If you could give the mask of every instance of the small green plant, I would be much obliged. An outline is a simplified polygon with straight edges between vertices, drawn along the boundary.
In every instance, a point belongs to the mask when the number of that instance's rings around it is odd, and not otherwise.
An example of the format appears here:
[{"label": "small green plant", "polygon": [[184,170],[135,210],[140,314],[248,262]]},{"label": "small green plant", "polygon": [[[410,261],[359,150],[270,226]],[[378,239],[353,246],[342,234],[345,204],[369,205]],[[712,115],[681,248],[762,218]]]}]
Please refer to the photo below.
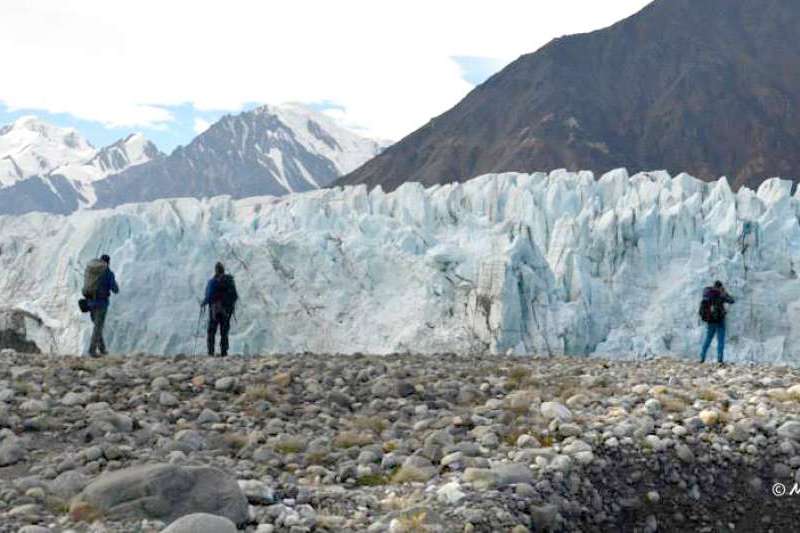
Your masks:
[{"label": "small green plant", "polygon": [[410,533],[423,533],[429,531],[429,529],[426,524],[427,520],[427,512],[423,511],[412,513],[399,519],[401,524],[401,530]]},{"label": "small green plant", "polygon": [[530,432],[525,428],[517,427],[512,429],[504,435],[504,441],[507,445],[511,446],[515,446],[519,437],[525,434],[527,434]]},{"label": "small green plant", "polygon": [[508,376],[508,383],[511,388],[518,389],[529,382],[531,373],[530,369],[524,366],[517,366],[510,369]]},{"label": "small green plant", "polygon": [[359,477],[356,481],[356,485],[361,486],[367,487],[372,486],[380,486],[385,485],[389,482],[389,478],[387,476],[380,474],[368,474]]},{"label": "small green plant", "polygon": [[431,476],[423,470],[412,466],[407,466],[403,465],[392,475],[391,482],[398,484],[416,482],[426,482]]},{"label": "small green plant", "polygon": [[352,431],[342,431],[334,438],[333,445],[338,448],[349,448],[358,446],[359,447],[364,446],[373,442],[373,438],[364,432]]},{"label": "small green plant", "polygon": [[258,385],[254,385],[248,386],[243,395],[243,399],[248,402],[263,401],[261,400],[272,402],[276,401],[270,389],[266,385],[260,384]]},{"label": "small green plant", "polygon": [[359,416],[354,418],[352,424],[355,429],[371,431],[378,435],[379,435],[388,428],[388,423],[384,418],[376,416]]},{"label": "small green plant", "polygon": [[296,453],[300,453],[305,449],[305,445],[304,441],[298,438],[291,437],[283,439],[277,443],[275,447],[275,451],[282,454]]}]

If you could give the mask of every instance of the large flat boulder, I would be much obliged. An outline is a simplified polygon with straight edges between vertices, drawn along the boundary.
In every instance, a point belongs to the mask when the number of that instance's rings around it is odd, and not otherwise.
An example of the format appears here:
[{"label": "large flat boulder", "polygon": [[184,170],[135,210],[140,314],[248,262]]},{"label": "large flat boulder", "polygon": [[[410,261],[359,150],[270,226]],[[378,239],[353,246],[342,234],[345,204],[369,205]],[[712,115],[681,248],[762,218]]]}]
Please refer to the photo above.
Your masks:
[{"label": "large flat boulder", "polygon": [[76,520],[85,517],[104,517],[116,519],[144,518],[160,520],[169,523],[185,515],[196,513],[207,513],[228,518],[236,525],[244,524],[248,518],[247,500],[235,479],[221,471],[210,467],[187,467],[165,464],[154,464],[133,467],[105,474],[90,483],[71,503],[71,513]]}]

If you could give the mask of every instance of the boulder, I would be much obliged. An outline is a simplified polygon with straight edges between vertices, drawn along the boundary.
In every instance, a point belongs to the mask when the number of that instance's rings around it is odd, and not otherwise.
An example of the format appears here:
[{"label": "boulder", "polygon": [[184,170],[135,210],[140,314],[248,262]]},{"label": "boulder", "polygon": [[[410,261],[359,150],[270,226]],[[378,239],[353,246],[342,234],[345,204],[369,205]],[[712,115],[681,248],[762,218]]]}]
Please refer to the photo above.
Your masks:
[{"label": "boulder", "polygon": [[227,518],[205,513],[195,513],[178,518],[167,527],[160,532],[163,533],[236,533],[237,530],[236,525]]},{"label": "boulder", "polygon": [[229,518],[236,526],[248,521],[248,509],[247,500],[236,480],[219,470],[208,467],[186,467],[164,464],[152,464],[133,467],[105,474],[90,483],[71,503],[72,516],[89,512],[117,520],[128,519],[152,519],[171,522],[185,515],[196,513],[208,513]]}]

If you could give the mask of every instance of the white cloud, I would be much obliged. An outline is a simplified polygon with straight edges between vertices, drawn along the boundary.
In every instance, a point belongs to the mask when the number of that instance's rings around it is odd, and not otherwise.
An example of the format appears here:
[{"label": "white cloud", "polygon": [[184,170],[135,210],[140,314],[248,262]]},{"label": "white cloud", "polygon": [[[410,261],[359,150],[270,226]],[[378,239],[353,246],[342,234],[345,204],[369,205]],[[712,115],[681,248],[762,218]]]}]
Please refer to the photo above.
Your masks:
[{"label": "white cloud", "polygon": [[314,102],[331,101],[343,107],[342,118],[376,136],[398,139],[454,105],[471,89],[452,56],[493,57],[506,63],[539,47],[555,36],[600,28],[636,11],[648,0],[608,0],[604,2],[530,0],[523,2],[516,0],[407,0],[403,2],[340,0],[295,0],[291,2],[258,2],[245,0],[177,2],[142,0],[134,4],[116,0],[4,0],[0,5],[0,61],[6,74],[0,87],[0,101],[12,108],[44,109],[117,126],[151,126],[170,122],[173,116],[163,107],[191,103],[200,109],[235,111],[247,103]]},{"label": "white cloud", "polygon": [[205,119],[199,118],[194,118],[194,132],[199,135],[204,132],[210,127],[211,123]]}]

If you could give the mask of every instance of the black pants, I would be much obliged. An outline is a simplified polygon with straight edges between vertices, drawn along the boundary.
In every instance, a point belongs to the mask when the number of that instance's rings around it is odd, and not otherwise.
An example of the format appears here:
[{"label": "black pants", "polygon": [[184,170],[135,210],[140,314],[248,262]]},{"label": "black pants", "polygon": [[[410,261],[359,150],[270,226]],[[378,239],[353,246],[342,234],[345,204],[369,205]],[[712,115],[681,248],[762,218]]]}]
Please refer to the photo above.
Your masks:
[{"label": "black pants", "polygon": [[220,355],[223,357],[227,356],[229,344],[229,339],[230,321],[231,317],[229,312],[222,308],[216,308],[212,305],[209,311],[209,319],[207,333],[208,356],[214,356],[215,352],[215,342],[216,332],[219,327],[220,333]]}]

